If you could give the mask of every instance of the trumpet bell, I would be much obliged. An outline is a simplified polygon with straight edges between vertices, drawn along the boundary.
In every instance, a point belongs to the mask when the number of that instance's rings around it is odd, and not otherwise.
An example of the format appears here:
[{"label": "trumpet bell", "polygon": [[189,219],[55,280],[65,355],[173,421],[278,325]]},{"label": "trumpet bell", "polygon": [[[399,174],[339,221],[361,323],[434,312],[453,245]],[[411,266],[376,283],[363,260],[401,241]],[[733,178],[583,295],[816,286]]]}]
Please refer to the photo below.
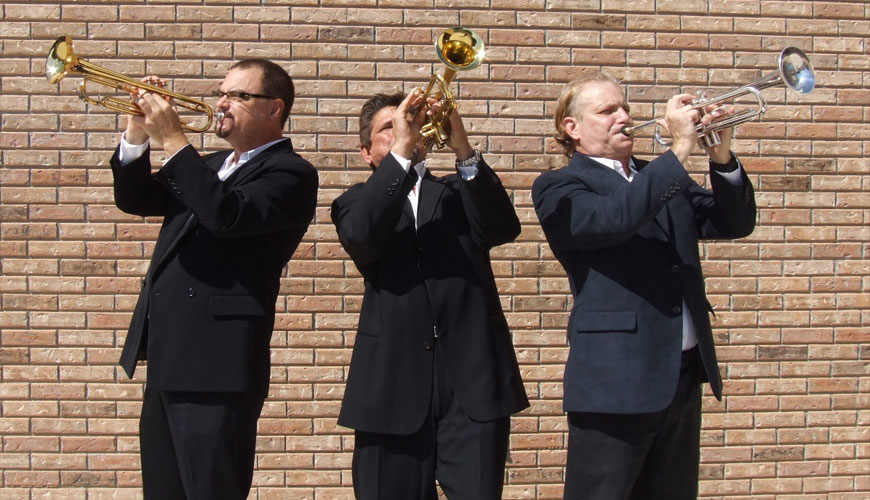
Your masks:
[{"label": "trumpet bell", "polygon": [[45,67],[46,75],[47,80],[52,84],[56,84],[71,72],[79,60],[73,51],[71,39],[67,36],[62,36],[55,41],[47,55]]},{"label": "trumpet bell", "polygon": [[815,78],[813,68],[808,58],[803,51],[795,47],[788,47],[782,51],[779,57],[779,70],[784,84],[791,89],[803,94],[808,94],[814,89],[815,83]]},{"label": "trumpet bell", "polygon": [[481,64],[485,56],[485,49],[483,40],[474,31],[461,27],[455,27],[444,30],[435,40],[435,47],[438,58],[447,66],[442,75],[434,74],[422,96],[422,101],[427,110],[431,108],[427,101],[431,96],[441,103],[441,110],[429,117],[421,130],[424,145],[427,151],[431,151],[433,147],[444,148],[449,137],[448,124],[449,115],[456,109],[455,97],[449,88],[450,83],[457,72],[476,68]]},{"label": "trumpet bell", "polygon": [[485,50],[484,43],[478,34],[472,31],[461,27],[455,27],[443,31],[435,42],[438,57],[445,65],[454,70],[469,70],[478,67],[485,57]]}]

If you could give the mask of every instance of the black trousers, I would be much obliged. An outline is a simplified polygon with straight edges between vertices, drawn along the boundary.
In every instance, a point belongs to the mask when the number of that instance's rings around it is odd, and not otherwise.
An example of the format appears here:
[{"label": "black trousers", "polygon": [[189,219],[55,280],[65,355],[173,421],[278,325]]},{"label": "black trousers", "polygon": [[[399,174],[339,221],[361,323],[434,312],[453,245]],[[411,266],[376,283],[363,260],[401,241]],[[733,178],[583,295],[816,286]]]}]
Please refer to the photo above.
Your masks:
[{"label": "black trousers", "polygon": [[568,500],[692,500],[697,499],[701,413],[701,364],[696,348],[683,353],[679,382],[674,398],[668,407],[657,413],[630,414],[568,413],[569,437],[564,498]]},{"label": "black trousers", "polygon": [[505,466],[509,443],[510,416],[486,422],[475,421],[468,416],[454,396],[440,347],[436,341],[433,386],[429,414],[420,430],[410,435],[395,435],[356,431],[352,468],[354,491],[357,500],[437,500],[436,479],[449,500],[501,500]]},{"label": "black trousers", "polygon": [[247,498],[252,481],[257,420],[263,407],[263,398],[245,393],[227,392],[180,392],[151,390],[146,386],[140,424],[140,441],[144,499],[149,500],[243,500]]}]

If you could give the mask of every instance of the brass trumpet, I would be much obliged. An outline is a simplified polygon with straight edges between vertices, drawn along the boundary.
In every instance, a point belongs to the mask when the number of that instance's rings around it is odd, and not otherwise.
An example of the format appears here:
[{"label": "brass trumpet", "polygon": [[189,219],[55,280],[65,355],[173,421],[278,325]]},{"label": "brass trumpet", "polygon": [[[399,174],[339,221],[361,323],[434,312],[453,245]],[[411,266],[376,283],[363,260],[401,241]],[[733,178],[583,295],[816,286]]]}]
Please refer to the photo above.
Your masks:
[{"label": "brass trumpet", "polygon": [[435,145],[440,149],[444,147],[449,134],[445,128],[450,115],[456,108],[455,98],[448,86],[457,72],[477,68],[484,59],[485,53],[484,43],[480,37],[471,30],[459,27],[455,27],[443,31],[435,41],[435,45],[438,57],[447,66],[442,75],[434,74],[421,98],[427,111],[431,106],[427,101],[431,97],[441,104],[440,110],[428,118],[426,123],[421,129],[424,145],[427,151],[431,151]]},{"label": "brass trumpet", "polygon": [[[719,131],[763,116],[767,109],[767,104],[759,90],[775,86],[783,85],[802,94],[811,93],[815,86],[815,78],[813,68],[806,54],[796,47],[788,47],[780,53],[778,61],[778,71],[766,75],[751,83],[709,99],[701,95],[692,102],[692,107],[699,110],[700,114],[705,114],[705,108],[746,94],[753,94],[757,100],[757,107],[744,110],[733,115],[712,122],[705,126],[700,123],[696,126],[699,139],[707,148],[720,144]],[[631,127],[624,127],[622,131],[625,135],[633,135],[637,130],[658,123],[658,117]],[[655,133],[655,140],[660,144],[667,147],[671,143],[661,138],[660,127],[656,124]]]},{"label": "brass trumpet", "polygon": [[[79,98],[90,104],[104,107],[117,112],[138,116],[144,115],[137,105],[130,101],[108,96],[97,99],[90,97],[87,92],[87,82],[92,81],[116,89],[134,93],[141,89],[174,99],[175,105],[207,116],[207,122],[204,126],[196,127],[185,122],[181,123],[183,129],[194,132],[204,132],[210,128],[214,118],[214,113],[211,107],[204,102],[161,87],[145,83],[101,67],[80,58],[74,53],[71,37],[63,36],[55,41],[48,54],[45,67],[46,77],[50,83],[56,84],[69,74],[85,75],[79,86]],[[223,113],[218,111],[216,119],[221,120]]]}]

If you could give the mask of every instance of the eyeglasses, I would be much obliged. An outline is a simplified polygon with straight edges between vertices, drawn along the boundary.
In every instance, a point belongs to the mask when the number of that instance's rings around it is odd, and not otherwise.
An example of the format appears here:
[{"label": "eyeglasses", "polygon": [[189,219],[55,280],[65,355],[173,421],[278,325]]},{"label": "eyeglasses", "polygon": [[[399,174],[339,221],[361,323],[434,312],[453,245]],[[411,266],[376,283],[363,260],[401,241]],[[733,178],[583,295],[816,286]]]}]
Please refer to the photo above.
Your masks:
[{"label": "eyeglasses", "polygon": [[240,103],[241,102],[247,102],[253,98],[272,99],[277,99],[277,98],[270,96],[260,94],[250,93],[242,91],[235,91],[235,90],[226,92],[218,90],[212,92],[212,96],[219,99],[225,97],[234,102]]}]

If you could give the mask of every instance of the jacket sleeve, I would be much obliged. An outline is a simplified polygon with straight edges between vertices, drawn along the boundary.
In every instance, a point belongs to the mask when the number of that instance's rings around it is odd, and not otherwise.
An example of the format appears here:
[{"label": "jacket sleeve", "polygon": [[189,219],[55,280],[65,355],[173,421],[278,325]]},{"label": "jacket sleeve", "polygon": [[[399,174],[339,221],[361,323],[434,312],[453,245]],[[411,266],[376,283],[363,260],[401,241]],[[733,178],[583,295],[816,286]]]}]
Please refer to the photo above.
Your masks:
[{"label": "jacket sleeve", "polygon": [[642,225],[646,224],[662,209],[669,199],[678,193],[696,186],[672,151],[668,151],[649,163],[636,174],[632,182],[626,183],[608,195],[599,194],[580,178],[563,170],[543,174],[534,182],[532,192],[535,209],[544,231],[551,246],[568,251],[584,251],[609,247],[628,241]]},{"label": "jacket sleeve", "polygon": [[245,167],[262,169],[252,180],[234,183],[222,182],[192,146],[186,146],[174,155],[154,176],[155,181],[166,187],[173,198],[196,214],[200,223],[220,237],[248,236],[307,226],[313,218],[316,201],[318,178],[317,170],[305,160],[291,152],[276,151],[263,160],[264,164]]},{"label": "jacket sleeve", "polygon": [[747,236],[754,230],[756,219],[756,206],[753,187],[744,170],[740,167],[741,182],[737,184],[730,182],[713,170],[711,165],[710,178],[712,191],[706,190],[696,186],[688,191],[688,195],[694,208],[700,239],[733,239]]},{"label": "jacket sleeve", "polygon": [[487,250],[495,246],[513,241],[520,234],[521,228],[520,223],[511,200],[497,175],[485,162],[481,161],[478,165],[478,172],[471,181],[461,180],[461,175],[458,182],[466,215],[473,233],[474,239],[477,245]]},{"label": "jacket sleeve", "polygon": [[120,165],[117,148],[110,161],[113,175],[114,198],[116,206],[123,212],[140,216],[160,216],[165,215],[170,198],[168,190],[154,179],[151,172],[150,153],[150,147],[141,157],[126,165]]},{"label": "jacket sleeve", "polygon": [[366,182],[354,186],[333,201],[331,211],[331,217],[342,245],[357,265],[361,268],[379,259],[390,240],[401,216],[406,199],[414,184],[413,180],[398,163],[392,155],[387,155]]}]

